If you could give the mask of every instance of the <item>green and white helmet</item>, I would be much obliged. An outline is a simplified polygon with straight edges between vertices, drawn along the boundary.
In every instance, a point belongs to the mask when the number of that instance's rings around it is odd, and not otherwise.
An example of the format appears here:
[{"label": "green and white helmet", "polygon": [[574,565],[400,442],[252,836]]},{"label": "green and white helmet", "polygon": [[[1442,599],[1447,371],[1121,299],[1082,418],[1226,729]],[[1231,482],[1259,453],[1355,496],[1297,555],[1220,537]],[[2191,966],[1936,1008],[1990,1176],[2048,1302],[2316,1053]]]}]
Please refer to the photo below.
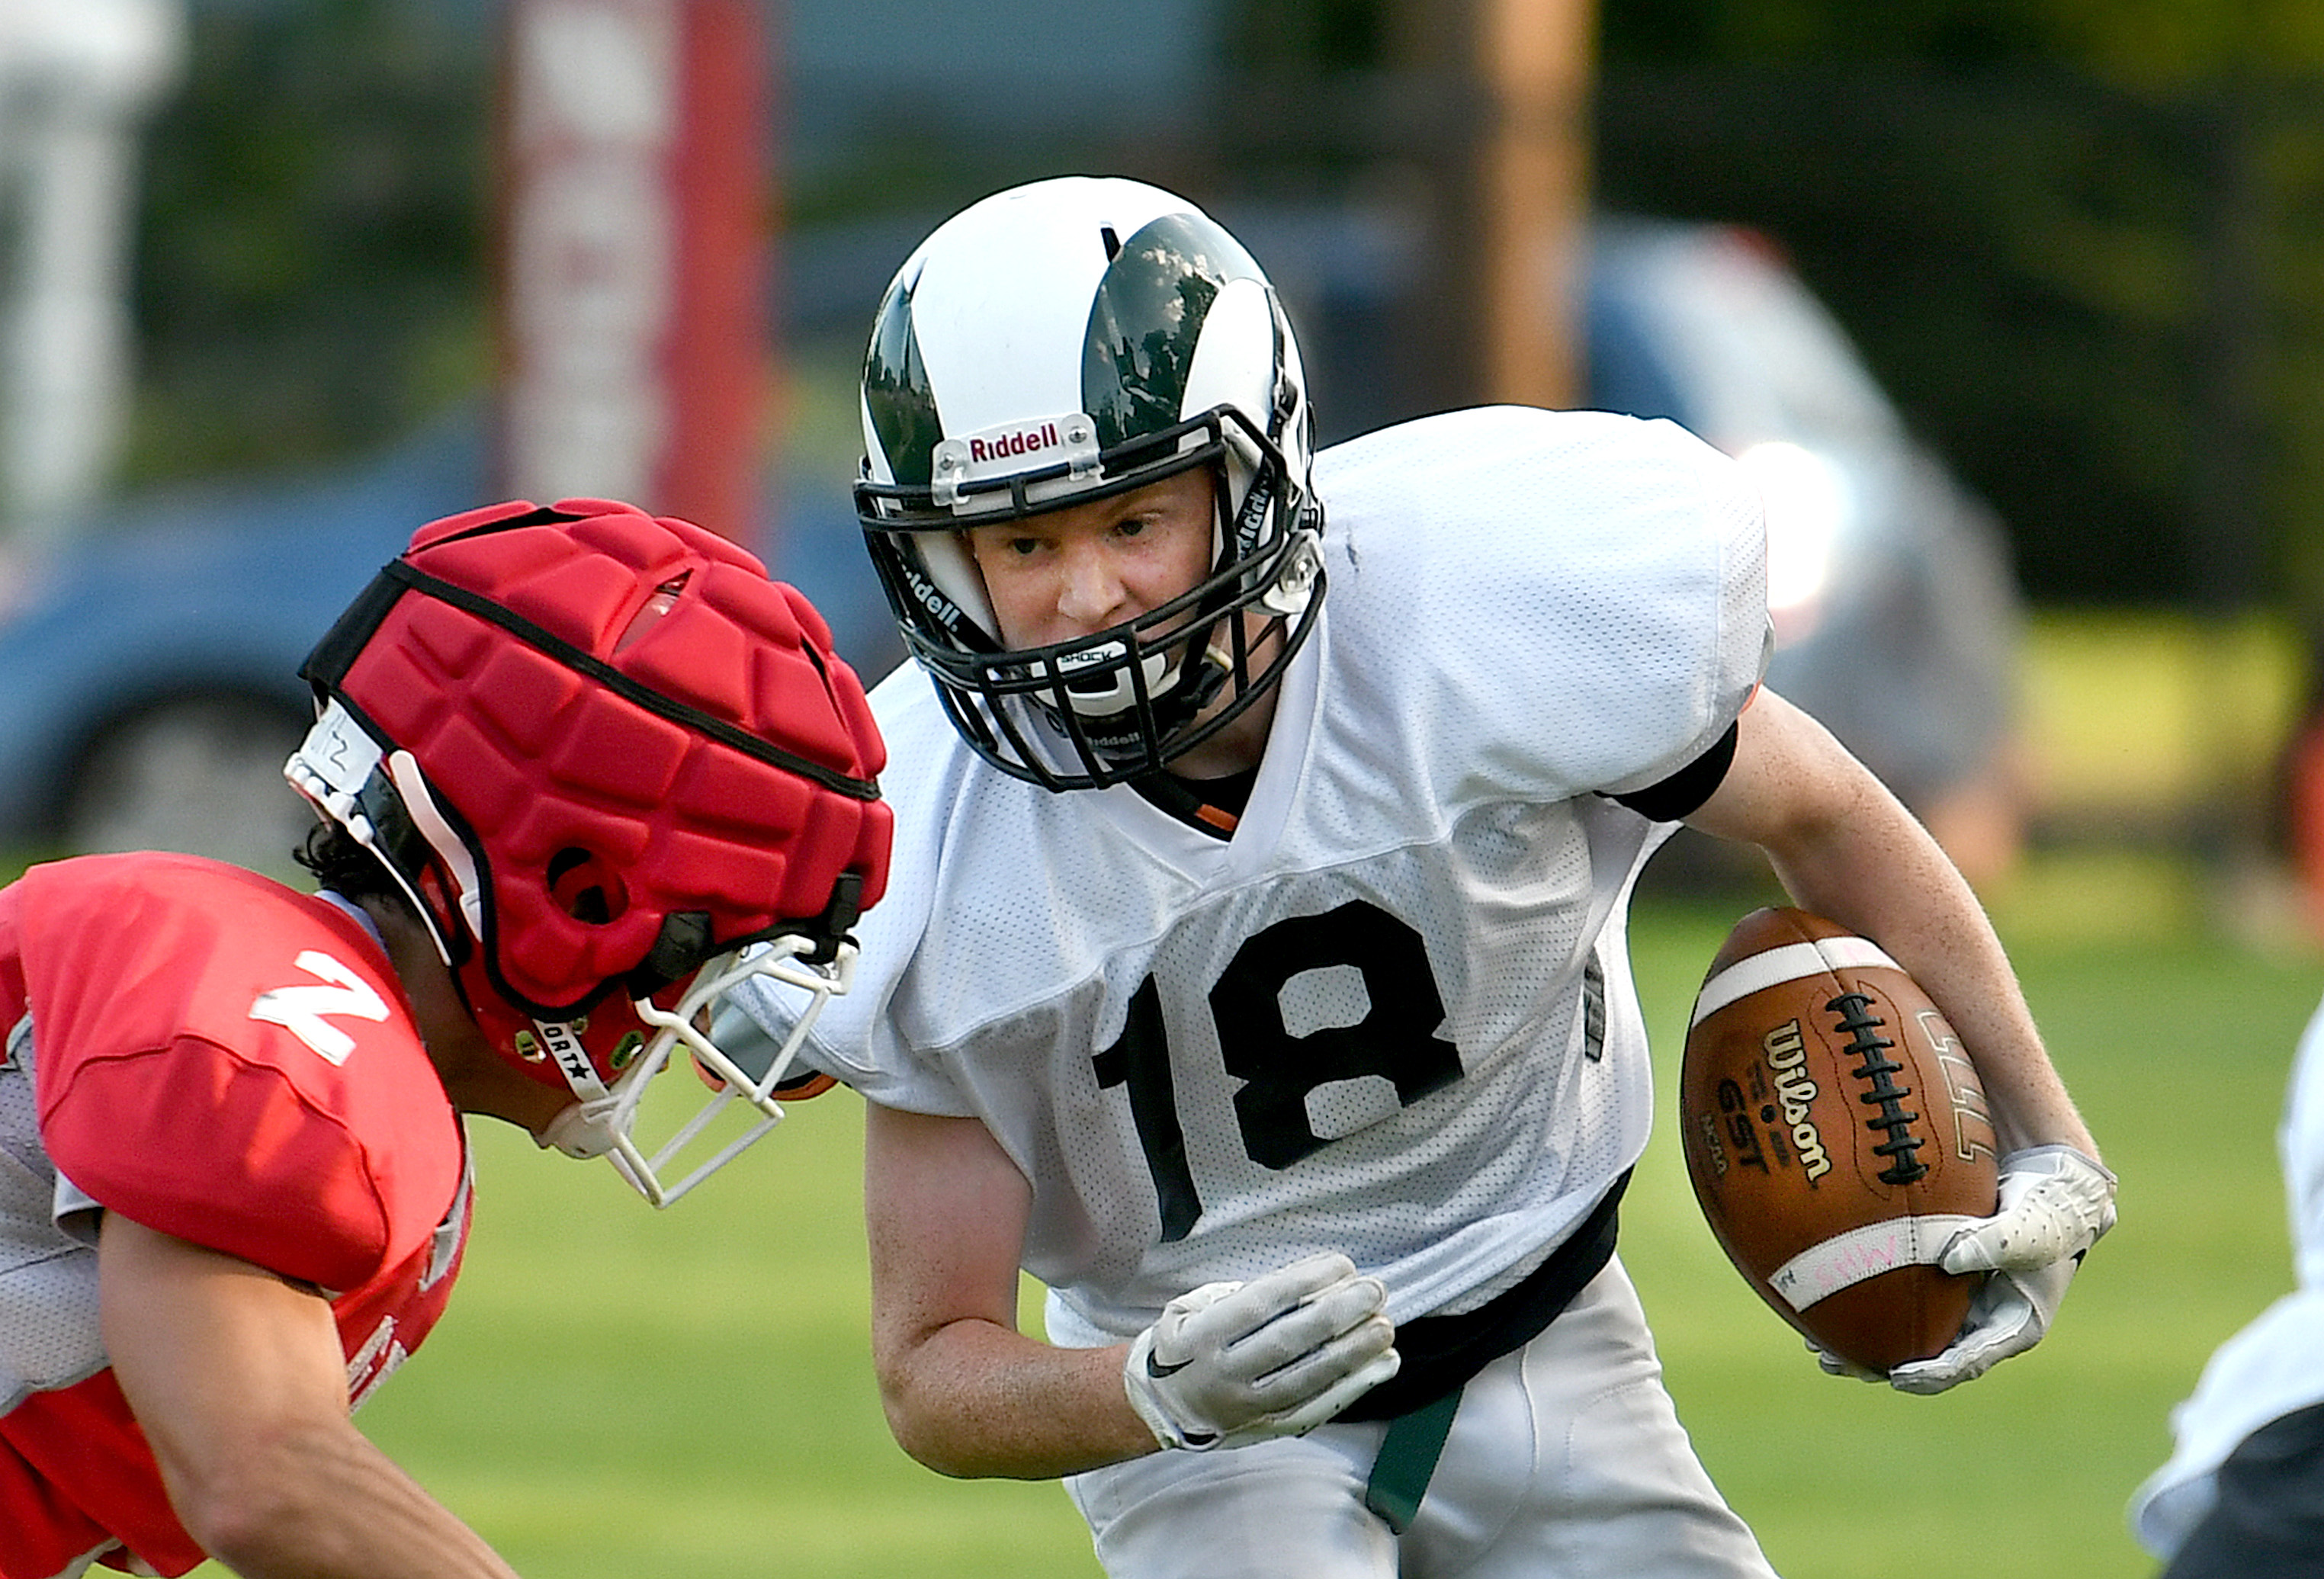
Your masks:
[{"label": "green and white helmet", "polygon": [[[880,305],[861,385],[865,460],[855,492],[860,522],[904,636],[968,744],[1001,770],[1054,790],[1100,787],[1151,773],[1223,725],[1276,683],[1321,609],[1320,512],[1309,483],[1312,427],[1298,348],[1272,285],[1242,245],[1193,204],[1155,187],[1122,179],[1057,178],[1009,189],[973,205],[936,230],[901,266]],[[1185,596],[1093,636],[1041,648],[1007,650],[962,535],[964,529],[1119,494],[1202,465],[1214,468],[1220,508],[1211,575]]]}]

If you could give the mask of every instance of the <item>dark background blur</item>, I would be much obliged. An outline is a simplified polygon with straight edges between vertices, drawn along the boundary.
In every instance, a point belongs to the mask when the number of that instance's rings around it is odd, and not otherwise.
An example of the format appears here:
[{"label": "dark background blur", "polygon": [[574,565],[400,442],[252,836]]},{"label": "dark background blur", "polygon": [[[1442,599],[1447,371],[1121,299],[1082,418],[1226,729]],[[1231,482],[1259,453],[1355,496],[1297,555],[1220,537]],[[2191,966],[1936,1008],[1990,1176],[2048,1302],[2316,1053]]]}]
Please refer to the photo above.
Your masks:
[{"label": "dark background blur", "polygon": [[[1845,325],[1902,408],[2008,522],[2022,581],[2034,603],[2288,607],[2312,629],[2324,605],[2324,431],[2313,414],[2324,362],[2324,24],[2298,5],[2090,5],[2076,0],[1930,0],[1867,8],[1849,0],[1610,0],[1601,10],[1591,135],[1597,202],[1620,210],[1744,222],[1765,230]],[[189,71],[152,127],[138,239],[139,397],[124,484],[309,460],[375,444],[488,382],[494,8],[477,0],[206,0],[192,6]],[[800,0],[770,10],[780,130],[769,180],[769,227],[798,229],[897,211],[934,216],[1009,180],[1074,168],[1118,169],[1182,186],[1204,200],[1445,203],[1480,121],[1474,93],[1443,59],[1455,9],[1440,0],[1227,0],[1160,7],[1083,5],[1073,31],[984,42],[1003,52],[1056,51],[1052,91],[1029,97],[973,59],[946,69],[939,5],[872,0],[843,11]],[[1406,302],[1357,414],[1369,422],[1472,399],[1460,359],[1437,356],[1427,300]],[[866,274],[860,291],[866,314],[884,275]]]}]

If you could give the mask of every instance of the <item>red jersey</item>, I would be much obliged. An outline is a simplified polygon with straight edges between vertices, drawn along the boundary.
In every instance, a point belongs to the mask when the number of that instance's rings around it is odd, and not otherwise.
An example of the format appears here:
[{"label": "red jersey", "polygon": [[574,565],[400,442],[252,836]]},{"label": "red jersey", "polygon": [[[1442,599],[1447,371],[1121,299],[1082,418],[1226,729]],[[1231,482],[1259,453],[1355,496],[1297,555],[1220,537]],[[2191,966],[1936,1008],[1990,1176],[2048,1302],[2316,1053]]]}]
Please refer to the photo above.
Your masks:
[{"label": "red jersey", "polygon": [[96,1221],[103,1209],[316,1287],[329,1296],[346,1353],[351,1402],[357,1402],[426,1336],[447,1300],[466,1241],[470,1203],[464,1139],[383,950],[363,922],[341,908],[241,870],[189,856],[92,856],[36,867],[0,894],[0,1576],[51,1579],[102,1564],[177,1575],[204,1559],[172,1512],[151,1453],[108,1369],[98,1328]]}]

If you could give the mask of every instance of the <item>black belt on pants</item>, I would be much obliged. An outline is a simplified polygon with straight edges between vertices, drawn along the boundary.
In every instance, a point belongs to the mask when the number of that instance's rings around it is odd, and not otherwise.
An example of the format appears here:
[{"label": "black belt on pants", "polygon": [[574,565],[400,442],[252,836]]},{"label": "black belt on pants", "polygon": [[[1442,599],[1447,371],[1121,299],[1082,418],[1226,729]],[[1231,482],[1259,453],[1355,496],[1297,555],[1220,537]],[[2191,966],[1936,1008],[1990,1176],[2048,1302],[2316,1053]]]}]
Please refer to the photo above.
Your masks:
[{"label": "black belt on pants", "polygon": [[1399,1535],[1409,1526],[1431,1477],[1466,1382],[1492,1361],[1522,1346],[1545,1329],[1609,1262],[1616,1244],[1618,1205],[1631,1175],[1626,1169],[1572,1233],[1523,1280],[1473,1312],[1418,1317],[1397,1327],[1396,1344],[1403,1361],[1397,1374],[1334,1417],[1340,1422],[1389,1420],[1367,1489],[1366,1502]]}]

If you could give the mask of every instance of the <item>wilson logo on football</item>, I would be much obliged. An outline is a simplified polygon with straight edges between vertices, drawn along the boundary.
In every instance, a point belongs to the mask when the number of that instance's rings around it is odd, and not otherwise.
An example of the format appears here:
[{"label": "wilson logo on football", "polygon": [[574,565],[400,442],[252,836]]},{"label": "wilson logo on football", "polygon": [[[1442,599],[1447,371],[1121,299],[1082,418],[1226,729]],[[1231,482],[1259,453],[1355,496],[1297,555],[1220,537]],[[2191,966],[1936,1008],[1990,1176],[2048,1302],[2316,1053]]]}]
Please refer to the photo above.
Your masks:
[{"label": "wilson logo on football", "polygon": [[1819,1089],[1805,1069],[1806,1050],[1800,1023],[1795,1018],[1766,1033],[1762,1043],[1767,1066],[1774,1073],[1775,1096],[1783,1122],[1789,1127],[1806,1179],[1812,1183],[1831,1168],[1820,1133],[1810,1114]]}]

